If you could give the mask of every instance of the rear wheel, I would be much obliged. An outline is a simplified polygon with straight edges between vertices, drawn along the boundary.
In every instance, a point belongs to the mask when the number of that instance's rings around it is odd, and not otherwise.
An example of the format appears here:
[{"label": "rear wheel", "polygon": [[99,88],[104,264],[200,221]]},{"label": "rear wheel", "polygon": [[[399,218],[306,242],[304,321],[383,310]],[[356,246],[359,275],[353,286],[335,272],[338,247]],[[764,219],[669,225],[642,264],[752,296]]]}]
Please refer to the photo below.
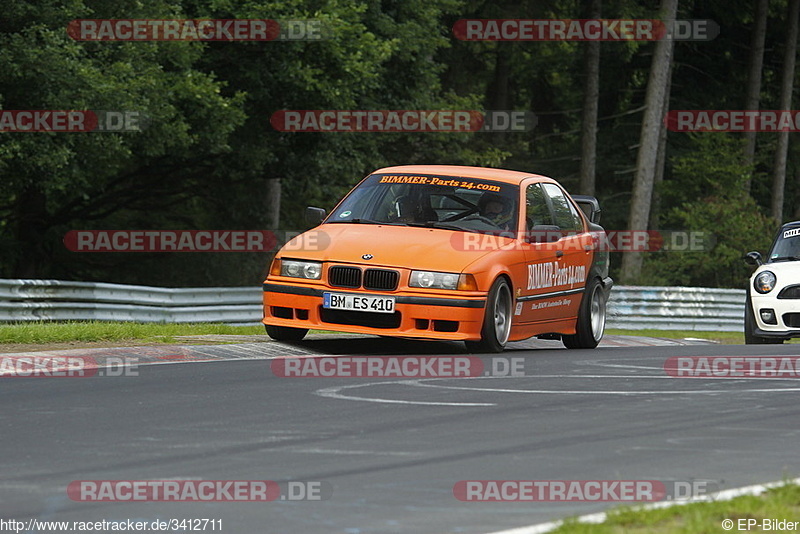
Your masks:
[{"label": "rear wheel", "polygon": [[606,296],[599,279],[593,277],[586,287],[579,311],[576,328],[577,332],[573,335],[562,335],[562,342],[568,349],[593,349],[598,345],[603,336],[606,322]]},{"label": "rear wheel", "polygon": [[744,330],[745,344],[783,344],[784,339],[778,338],[769,338],[757,336],[755,334],[756,325],[752,303],[750,296],[748,295],[746,299],[745,307],[744,326]]},{"label": "rear wheel", "polygon": [[309,329],[304,329],[280,326],[268,325],[264,326],[269,337],[277,341],[299,341],[303,339],[307,333]]},{"label": "rear wheel", "polygon": [[477,353],[493,353],[502,352],[508,340],[511,328],[513,299],[508,284],[504,278],[498,278],[494,283],[488,295],[480,341],[465,341],[465,345],[470,352]]}]

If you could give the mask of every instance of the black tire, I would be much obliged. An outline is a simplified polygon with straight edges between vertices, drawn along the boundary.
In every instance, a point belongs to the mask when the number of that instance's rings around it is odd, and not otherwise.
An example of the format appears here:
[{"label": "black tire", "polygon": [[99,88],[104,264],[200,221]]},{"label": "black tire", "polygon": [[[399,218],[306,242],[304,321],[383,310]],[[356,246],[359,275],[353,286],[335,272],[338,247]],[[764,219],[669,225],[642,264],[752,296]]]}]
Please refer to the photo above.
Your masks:
[{"label": "black tire", "polygon": [[264,326],[269,337],[277,341],[299,341],[303,339],[307,333],[309,329],[304,329],[280,326],[268,325]]},{"label": "black tire", "polygon": [[493,284],[489,292],[486,305],[480,341],[465,341],[466,348],[472,353],[498,353],[503,351],[509,337],[513,315],[513,298],[507,282],[504,278],[500,277]]},{"label": "black tire", "polygon": [[755,334],[756,323],[754,317],[751,298],[748,293],[745,304],[744,325],[744,332],[745,344],[749,345],[754,344],[783,344],[784,340],[781,338],[769,338],[757,336]]},{"label": "black tire", "polygon": [[593,349],[598,345],[604,334],[606,319],[606,294],[599,279],[593,278],[587,284],[580,306],[576,327],[577,332],[573,335],[562,335],[562,343],[569,349]]}]

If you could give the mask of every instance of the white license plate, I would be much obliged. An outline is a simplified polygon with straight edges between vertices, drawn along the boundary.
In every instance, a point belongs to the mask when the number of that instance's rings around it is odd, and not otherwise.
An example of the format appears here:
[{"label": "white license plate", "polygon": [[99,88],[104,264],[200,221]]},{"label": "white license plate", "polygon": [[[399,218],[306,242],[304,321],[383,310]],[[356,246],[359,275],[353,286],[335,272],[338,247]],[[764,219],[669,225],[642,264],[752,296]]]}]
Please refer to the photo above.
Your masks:
[{"label": "white license plate", "polygon": [[391,297],[324,292],[323,295],[323,308],[332,309],[381,313],[394,313],[395,309],[395,298]]}]

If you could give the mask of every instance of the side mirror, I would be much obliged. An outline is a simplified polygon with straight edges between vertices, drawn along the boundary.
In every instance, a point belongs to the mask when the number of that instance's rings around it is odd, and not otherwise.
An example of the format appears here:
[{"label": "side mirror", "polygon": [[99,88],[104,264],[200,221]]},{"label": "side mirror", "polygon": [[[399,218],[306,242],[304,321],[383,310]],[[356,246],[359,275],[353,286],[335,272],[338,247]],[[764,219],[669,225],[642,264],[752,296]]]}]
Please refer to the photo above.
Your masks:
[{"label": "side mirror", "polygon": [[562,238],[562,232],[560,227],[555,225],[535,225],[530,230],[525,239],[530,243],[552,243],[557,241]]},{"label": "side mirror", "polygon": [[325,218],[327,214],[325,209],[314,207],[305,207],[304,217],[306,223],[314,227],[319,226]]},{"label": "side mirror", "polygon": [[746,264],[753,266],[758,266],[763,265],[763,259],[760,253],[756,251],[748,252],[743,258]]},{"label": "side mirror", "polygon": [[599,202],[595,197],[586,195],[572,195],[573,200],[574,200],[585,214],[591,223],[599,224],[602,211],[600,207]]}]

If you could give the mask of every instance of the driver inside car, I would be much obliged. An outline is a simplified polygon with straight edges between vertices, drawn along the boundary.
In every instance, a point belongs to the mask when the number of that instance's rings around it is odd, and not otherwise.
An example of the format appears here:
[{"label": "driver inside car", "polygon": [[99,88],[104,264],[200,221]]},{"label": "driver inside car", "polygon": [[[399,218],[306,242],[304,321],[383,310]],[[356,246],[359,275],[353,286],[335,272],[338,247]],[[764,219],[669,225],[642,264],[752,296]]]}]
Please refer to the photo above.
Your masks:
[{"label": "driver inside car", "polygon": [[510,208],[510,202],[504,197],[500,195],[492,193],[484,193],[479,200],[478,204],[479,214],[493,223],[502,229],[509,230],[511,226],[512,212]]}]

